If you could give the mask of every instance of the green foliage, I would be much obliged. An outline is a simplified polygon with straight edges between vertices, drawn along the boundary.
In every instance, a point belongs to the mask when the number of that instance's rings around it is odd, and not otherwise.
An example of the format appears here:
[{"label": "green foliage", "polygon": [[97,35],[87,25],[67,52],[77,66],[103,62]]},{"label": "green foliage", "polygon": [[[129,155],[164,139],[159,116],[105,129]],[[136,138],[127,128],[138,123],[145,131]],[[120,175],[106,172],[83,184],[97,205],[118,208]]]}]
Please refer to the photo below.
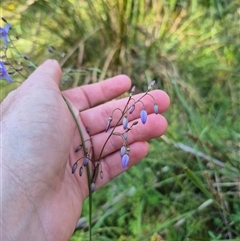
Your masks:
[{"label": "green foliage", "polygon": [[[123,0],[105,0],[97,1],[69,0],[43,1],[37,0],[28,5],[22,0],[13,18],[7,11],[8,7],[6,1],[3,6],[9,21],[15,23],[14,27],[23,39],[22,48],[37,64],[47,57],[55,57],[59,59],[63,69],[75,69],[88,70],[83,74],[76,74],[63,88],[95,82],[116,74],[126,74],[130,76],[139,91],[143,90],[146,79],[156,79],[158,86],[169,93],[171,100],[171,107],[165,115],[169,123],[169,127],[165,137],[150,141],[150,154],[138,165],[93,195],[93,240],[142,240],[158,241],[163,240],[236,240],[240,235],[240,193],[239,188],[240,166],[239,146],[240,136],[239,116],[240,38],[240,6],[237,0],[211,0],[172,0],[168,1],[154,0],[145,1]],[[70,241],[88,240],[88,224],[84,228],[76,231]],[[47,52],[47,48],[52,45],[57,49],[56,53],[52,56]],[[89,209],[85,205],[82,216],[87,218]],[[66,57],[59,57],[63,51]],[[31,44],[27,40],[32,39]]]}]

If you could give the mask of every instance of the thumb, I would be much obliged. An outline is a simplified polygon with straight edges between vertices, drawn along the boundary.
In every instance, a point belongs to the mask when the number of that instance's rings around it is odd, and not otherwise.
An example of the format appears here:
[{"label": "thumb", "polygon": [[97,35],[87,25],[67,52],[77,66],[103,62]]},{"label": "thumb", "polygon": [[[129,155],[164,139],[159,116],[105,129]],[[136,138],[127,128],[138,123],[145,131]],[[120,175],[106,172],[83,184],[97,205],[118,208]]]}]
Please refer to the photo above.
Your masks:
[{"label": "thumb", "polygon": [[47,81],[48,83],[52,81],[54,81],[58,87],[61,79],[62,73],[59,63],[56,60],[50,59],[48,60],[47,60],[36,69],[29,77],[27,81],[32,82],[36,82],[40,83],[45,82]]}]

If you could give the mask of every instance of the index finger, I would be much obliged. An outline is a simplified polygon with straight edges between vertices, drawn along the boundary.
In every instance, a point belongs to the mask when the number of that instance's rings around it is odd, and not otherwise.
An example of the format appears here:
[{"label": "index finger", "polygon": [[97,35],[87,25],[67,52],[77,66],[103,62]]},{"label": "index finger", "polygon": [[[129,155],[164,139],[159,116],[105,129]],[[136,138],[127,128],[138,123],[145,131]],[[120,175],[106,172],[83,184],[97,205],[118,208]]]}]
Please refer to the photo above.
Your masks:
[{"label": "index finger", "polygon": [[101,82],[92,84],[86,85],[69,90],[63,92],[63,94],[66,98],[70,100],[73,105],[80,111],[90,108],[102,103],[113,99],[124,93],[130,89],[131,85],[131,81],[128,76],[124,75],[119,75]]}]

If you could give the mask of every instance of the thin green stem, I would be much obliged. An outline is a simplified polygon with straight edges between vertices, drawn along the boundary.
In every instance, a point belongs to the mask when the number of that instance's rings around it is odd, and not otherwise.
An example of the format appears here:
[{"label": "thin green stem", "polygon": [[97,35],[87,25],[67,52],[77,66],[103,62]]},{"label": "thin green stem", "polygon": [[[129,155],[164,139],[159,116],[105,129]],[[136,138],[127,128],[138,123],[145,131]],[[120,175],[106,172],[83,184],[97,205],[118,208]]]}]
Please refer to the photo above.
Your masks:
[{"label": "thin green stem", "polygon": [[[89,191],[89,240],[92,241],[92,200],[91,183],[91,176],[90,172],[89,163],[86,165],[87,171],[87,175]],[[81,139],[84,152],[84,155],[88,154],[87,153],[87,149],[85,143],[83,134],[79,123],[77,117],[76,117],[74,112],[70,104],[66,98],[62,95],[62,96],[68,107],[73,117],[78,129],[79,134]]]}]

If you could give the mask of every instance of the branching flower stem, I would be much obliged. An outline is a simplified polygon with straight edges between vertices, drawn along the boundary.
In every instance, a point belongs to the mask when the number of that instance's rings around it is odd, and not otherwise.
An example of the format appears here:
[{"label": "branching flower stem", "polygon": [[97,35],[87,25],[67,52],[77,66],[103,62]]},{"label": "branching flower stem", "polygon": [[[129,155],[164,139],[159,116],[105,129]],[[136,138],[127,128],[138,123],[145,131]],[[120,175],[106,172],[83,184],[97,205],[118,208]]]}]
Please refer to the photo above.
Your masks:
[{"label": "branching flower stem", "polygon": [[[120,122],[124,115],[125,115],[129,108],[128,107],[128,103],[129,105],[131,98],[132,100],[132,96],[130,95],[126,104],[123,111],[122,112],[121,116],[115,125],[108,137],[104,143],[103,147],[102,148],[99,156],[97,165],[95,169],[94,170],[93,176],[92,179],[92,183],[95,183],[98,175],[100,161],[102,157],[103,151],[104,150],[107,143],[109,139],[110,139],[114,132],[116,128]],[[139,98],[141,99],[144,97]]]},{"label": "branching flower stem", "polygon": [[[91,176],[90,172],[89,163],[86,165],[87,171],[88,186],[89,190],[89,240],[92,241],[92,200],[91,183]],[[87,150],[84,139],[82,131],[80,125],[76,116],[70,104],[66,98],[62,95],[63,98],[68,107],[68,108],[72,115],[77,126],[78,130],[82,142],[82,146],[84,151],[85,156],[87,154]]]}]

